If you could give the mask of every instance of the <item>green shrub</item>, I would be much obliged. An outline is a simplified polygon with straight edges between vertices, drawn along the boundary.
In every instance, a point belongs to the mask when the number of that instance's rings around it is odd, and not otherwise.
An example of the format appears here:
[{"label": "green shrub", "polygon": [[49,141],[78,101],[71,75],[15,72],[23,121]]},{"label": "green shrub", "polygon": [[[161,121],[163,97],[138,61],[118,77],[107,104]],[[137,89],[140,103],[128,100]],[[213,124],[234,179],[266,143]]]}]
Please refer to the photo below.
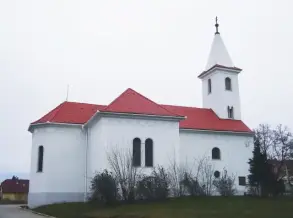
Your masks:
[{"label": "green shrub", "polygon": [[236,190],[235,187],[235,176],[230,176],[228,175],[226,170],[224,170],[224,172],[222,176],[218,179],[215,179],[213,183],[217,190],[220,194],[222,196],[231,196],[235,195]]},{"label": "green shrub", "polygon": [[91,184],[91,190],[92,194],[90,200],[93,201],[98,201],[107,204],[112,204],[116,202],[118,198],[117,184],[112,174],[110,173],[106,170],[104,170],[104,172],[96,174],[94,178],[92,179]]},{"label": "green shrub", "polygon": [[150,200],[160,200],[165,199],[168,197],[169,193],[169,180],[168,175],[164,168],[163,167],[159,167],[154,169],[151,175],[152,176],[143,176],[141,180],[138,183],[137,190],[137,194],[139,199]]},{"label": "green shrub", "polygon": [[197,180],[192,178],[189,174],[185,173],[184,175],[184,179],[181,182],[181,184],[185,189],[189,195],[194,196],[201,196],[205,195],[205,191],[204,191],[203,187],[200,186]]}]

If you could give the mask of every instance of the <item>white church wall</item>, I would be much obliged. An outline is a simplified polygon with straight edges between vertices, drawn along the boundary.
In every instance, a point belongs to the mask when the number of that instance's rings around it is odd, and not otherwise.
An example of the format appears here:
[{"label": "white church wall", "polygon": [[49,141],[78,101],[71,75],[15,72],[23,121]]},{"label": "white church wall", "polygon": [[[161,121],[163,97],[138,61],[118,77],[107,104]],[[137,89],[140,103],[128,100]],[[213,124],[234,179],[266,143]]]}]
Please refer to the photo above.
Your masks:
[{"label": "white church wall", "polygon": [[[188,166],[196,167],[196,160],[206,157],[209,159],[215,171],[222,173],[224,168],[227,170],[228,174],[235,174],[236,178],[235,182],[237,190],[239,195],[243,195],[246,190],[245,186],[239,186],[238,179],[239,176],[243,176],[247,177],[249,174],[249,170],[248,159],[252,157],[253,144],[252,136],[246,135],[232,134],[222,133],[206,132],[194,131],[180,130],[180,140],[181,144],[180,153],[180,160],[182,164],[188,164]],[[212,149],[217,146],[221,152],[221,160],[212,160]]]},{"label": "white church wall", "polygon": [[179,121],[166,121],[144,118],[136,119],[138,118],[106,117],[102,117],[98,122],[91,127],[89,136],[90,144],[89,168],[90,168],[88,176],[91,177],[94,173],[105,169],[109,169],[109,164],[107,158],[107,152],[111,152],[111,150],[116,148],[123,152],[129,151],[132,152],[132,147],[133,139],[137,137],[141,139],[141,166],[140,170],[144,173],[149,173],[153,169],[144,167],[145,156],[144,149],[144,143],[147,138],[151,138],[153,141],[153,160],[154,166],[160,165],[167,166],[174,157],[178,160],[179,156]]},{"label": "white church wall", "polygon": [[[85,140],[85,136],[80,127],[71,127],[68,125],[50,126],[38,127],[34,129],[32,136],[31,166],[30,181],[30,186],[28,203],[30,207],[34,207],[40,205],[66,201],[82,201],[84,194],[84,182]],[[38,148],[41,144],[44,148],[43,172],[37,172],[38,152]]]},{"label": "white church wall", "polygon": [[[221,118],[226,119],[228,118],[227,106],[233,106],[234,114],[234,119],[238,119],[241,120],[241,116],[240,97],[239,92],[238,75],[235,73],[217,70],[204,78],[202,84],[203,108],[210,108],[214,110],[217,115]],[[225,87],[225,77],[229,77],[231,80],[232,91],[226,90]],[[208,93],[208,79],[211,79],[212,89],[211,93]]]}]

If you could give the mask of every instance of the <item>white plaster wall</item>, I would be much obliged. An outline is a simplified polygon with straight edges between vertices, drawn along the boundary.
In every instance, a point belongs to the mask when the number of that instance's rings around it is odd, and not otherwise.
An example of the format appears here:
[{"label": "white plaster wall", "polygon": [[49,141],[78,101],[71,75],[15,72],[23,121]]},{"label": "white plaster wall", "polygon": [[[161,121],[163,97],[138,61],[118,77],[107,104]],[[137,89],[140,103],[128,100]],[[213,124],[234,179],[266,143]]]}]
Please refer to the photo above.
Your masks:
[{"label": "white plaster wall", "polygon": [[148,118],[142,118],[138,119],[134,118],[110,117],[102,117],[89,129],[89,152],[89,171],[88,176],[91,177],[95,174],[93,173],[105,169],[109,169],[109,166],[106,153],[118,147],[120,151],[132,151],[132,140],[137,137],[141,139],[142,143],[142,150],[141,159],[142,167],[139,169],[146,173],[151,172],[151,168],[146,169],[144,166],[144,143],[147,138],[151,138],[153,141],[153,160],[154,166],[160,165],[167,166],[174,157],[179,161],[179,121],[172,121],[152,120]]},{"label": "white plaster wall", "polygon": [[[249,174],[249,170],[248,159],[252,157],[253,143],[252,136],[235,134],[220,133],[206,132],[198,132],[192,131],[180,130],[180,140],[181,144],[180,153],[180,159],[182,163],[187,165],[196,167],[197,165],[195,160],[198,160],[204,157],[208,157],[215,171],[217,170],[222,173],[224,167],[227,170],[228,174],[234,173],[236,177],[235,183],[238,193],[242,195],[246,190],[245,186],[238,186],[238,176],[243,176],[247,177]],[[214,147],[218,147],[221,152],[221,160],[211,160],[212,150]]]},{"label": "white plaster wall", "polygon": [[[30,176],[29,205],[33,207],[44,204],[63,201],[82,201],[84,190],[84,185],[85,149],[85,136],[80,127],[60,126],[46,126],[44,127],[38,127],[34,129],[32,136],[31,168]],[[37,172],[38,152],[38,148],[41,144],[44,148],[43,172]]]},{"label": "white plaster wall", "polygon": [[[226,119],[228,118],[227,106],[233,106],[234,114],[234,119],[241,120],[241,110],[238,79],[238,74],[224,71],[216,70],[216,71],[207,76],[202,79],[202,92],[203,108],[210,108],[214,110],[217,115],[221,118]],[[230,76],[232,87],[232,91],[225,90],[225,78]],[[208,90],[208,79],[211,79],[212,85],[212,91],[209,95]]]}]

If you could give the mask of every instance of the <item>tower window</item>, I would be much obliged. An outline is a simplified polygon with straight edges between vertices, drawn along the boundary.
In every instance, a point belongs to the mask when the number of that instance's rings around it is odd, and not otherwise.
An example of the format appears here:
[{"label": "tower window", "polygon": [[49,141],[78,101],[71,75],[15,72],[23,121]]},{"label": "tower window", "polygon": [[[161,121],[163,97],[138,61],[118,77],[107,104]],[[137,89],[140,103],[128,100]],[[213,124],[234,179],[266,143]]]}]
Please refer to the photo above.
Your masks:
[{"label": "tower window", "polygon": [[44,148],[43,146],[39,146],[38,151],[38,159],[37,172],[43,172],[43,160],[44,152]]},{"label": "tower window", "polygon": [[147,140],[146,138],[145,145],[145,166],[148,167],[153,167],[153,140],[149,138]]},{"label": "tower window", "polygon": [[225,80],[225,89],[231,91],[232,90],[231,83],[231,79],[228,77],[226,77]]},{"label": "tower window", "polygon": [[212,159],[218,159],[219,160],[221,155],[220,154],[220,149],[216,147],[215,146],[212,150]]},{"label": "tower window", "polygon": [[209,95],[212,91],[212,84],[211,79],[208,79],[208,93]]},{"label": "tower window", "polygon": [[228,117],[230,119],[234,119],[234,113],[233,106],[229,107],[230,106],[227,107]]},{"label": "tower window", "polygon": [[135,138],[133,141],[133,156],[132,160],[133,166],[137,167],[141,166],[141,140],[139,138]]}]

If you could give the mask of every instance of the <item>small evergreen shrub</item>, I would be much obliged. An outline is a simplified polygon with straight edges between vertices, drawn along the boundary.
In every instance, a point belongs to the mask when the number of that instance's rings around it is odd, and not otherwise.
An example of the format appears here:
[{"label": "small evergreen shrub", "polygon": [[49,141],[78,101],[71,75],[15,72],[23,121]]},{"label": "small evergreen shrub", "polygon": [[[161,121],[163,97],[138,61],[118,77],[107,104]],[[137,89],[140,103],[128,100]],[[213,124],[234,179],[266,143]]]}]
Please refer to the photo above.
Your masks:
[{"label": "small evergreen shrub", "polygon": [[116,202],[118,198],[118,193],[117,184],[112,174],[110,173],[106,170],[105,170],[101,173],[99,173],[95,175],[91,182],[91,190],[92,194],[90,200],[93,201],[97,201],[101,202],[105,204],[112,204]]},{"label": "small evergreen shrub", "polygon": [[139,199],[148,200],[160,200],[167,199],[167,198],[169,194],[169,180],[168,175],[164,168],[162,167],[157,167],[159,168],[155,168],[150,176],[142,176],[141,180],[138,182],[137,189],[137,196]]},{"label": "small evergreen shrub", "polygon": [[191,177],[189,174],[185,173],[184,175],[184,179],[181,182],[181,184],[184,188],[188,194],[188,195],[193,196],[201,196],[205,195],[205,191],[204,191],[203,187],[201,187],[197,180]]}]

